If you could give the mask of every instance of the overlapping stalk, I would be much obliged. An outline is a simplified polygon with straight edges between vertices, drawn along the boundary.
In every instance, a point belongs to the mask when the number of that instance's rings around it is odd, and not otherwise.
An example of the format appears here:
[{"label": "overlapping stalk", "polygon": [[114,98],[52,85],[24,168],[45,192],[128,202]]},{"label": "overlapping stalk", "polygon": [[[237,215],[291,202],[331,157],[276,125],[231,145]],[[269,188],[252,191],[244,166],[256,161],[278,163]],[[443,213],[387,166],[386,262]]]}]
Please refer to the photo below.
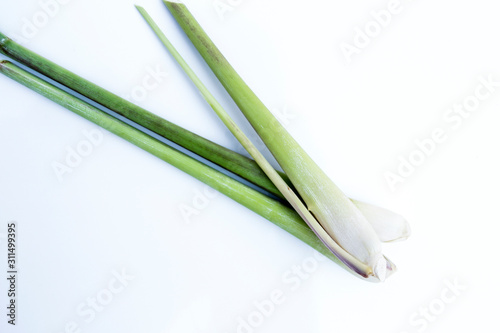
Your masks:
[{"label": "overlapping stalk", "polygon": [[[234,125],[211,95],[205,95],[208,101],[257,162],[226,149],[132,104],[15,43],[0,33],[0,52],[7,55],[127,118],[239,175],[279,197],[281,193],[300,214],[295,213],[284,203],[257,192],[171,148],[126,124],[107,115],[85,103],[6,62],[2,62],[0,68],[1,72],[26,85],[38,92],[161,158],[201,180],[285,229],[332,259],[338,258],[356,273],[363,277],[375,276],[383,281],[386,267],[391,271],[395,267],[381,255],[376,246],[369,250],[379,255],[373,260],[373,253],[355,252],[360,248],[356,246],[347,251],[350,242],[338,238],[335,224],[325,223],[333,214],[342,221],[354,217],[358,226],[360,219],[367,223],[353,232],[356,238],[368,236],[378,241],[390,241],[407,238],[409,231],[407,224],[400,216],[380,208],[348,199],[331,183],[329,193],[325,196],[317,185],[331,182],[302,150],[274,118],[269,118],[270,113],[230,66],[183,5],[164,1],[202,54],[238,105],[257,130],[286,172],[290,174],[307,206],[302,206],[302,202],[283,180],[286,176],[275,171]],[[277,136],[285,140],[280,143],[267,142]],[[313,228],[314,234],[301,219],[299,215]],[[311,183],[305,187],[297,177]],[[317,205],[318,199],[323,201],[324,205]],[[293,150],[283,149],[282,143]],[[327,205],[331,205],[330,209],[321,210]],[[207,89],[201,85],[197,85],[200,90]],[[310,178],[307,171],[316,176]],[[279,190],[270,182],[270,177]],[[197,79],[193,72],[191,77]],[[229,86],[235,88],[231,92]],[[328,246],[322,246],[321,241]]]},{"label": "overlapping stalk", "polygon": [[294,198],[290,199],[285,193],[282,187],[270,177],[292,205],[331,250],[347,265],[363,277],[373,277],[382,281],[396,268],[382,253],[380,240],[374,229],[363,214],[343,193],[318,166],[292,137],[247,85],[229,63],[195,19],[184,4],[178,2],[164,1],[166,6],[222,84],[274,156],[297,190],[307,207],[307,214]]}]

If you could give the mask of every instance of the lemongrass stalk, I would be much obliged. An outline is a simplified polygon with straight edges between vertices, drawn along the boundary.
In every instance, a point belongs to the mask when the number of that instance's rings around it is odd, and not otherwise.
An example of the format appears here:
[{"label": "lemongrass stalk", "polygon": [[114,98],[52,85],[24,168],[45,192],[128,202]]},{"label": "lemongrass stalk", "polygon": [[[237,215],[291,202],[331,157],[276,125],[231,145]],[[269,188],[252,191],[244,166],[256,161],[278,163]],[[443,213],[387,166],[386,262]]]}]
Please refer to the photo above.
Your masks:
[{"label": "lemongrass stalk", "polygon": [[[306,203],[307,208],[336,243],[350,255],[369,268],[365,272],[383,281],[389,271],[393,270],[392,263],[383,256],[379,239],[374,229],[363,215],[356,207],[319,167],[292,137],[247,85],[225,58],[189,11],[185,5],[177,2],[164,1],[166,6],[243,113],[257,132],[276,159]],[[347,264],[352,263],[351,258],[338,258]]]},{"label": "lemongrass stalk", "polygon": [[335,262],[340,263],[336,257],[328,250],[310,229],[292,209],[279,201],[269,197],[196,160],[161,142],[125,123],[88,104],[11,63],[7,61],[0,61],[0,68],[1,73],[86,119],[128,141],[133,144],[192,176],[277,225]]},{"label": "lemongrass stalk", "polygon": [[[280,192],[262,171],[258,165],[250,159],[210,141],[202,138],[135,105],[88,81],[18,44],[4,35],[0,33],[0,52],[39,72],[106,107],[138,123],[142,126],[168,139],[237,175],[273,194],[284,199]],[[388,230],[393,230],[391,234],[396,234],[395,238],[403,238],[404,235],[397,236],[398,230],[403,230],[400,225],[391,225],[392,221],[399,221],[398,215],[381,208],[378,210],[365,203],[353,201],[361,210],[368,208],[363,213],[370,222],[374,221],[381,227],[376,229],[386,234]],[[280,173],[286,182],[291,185],[285,174]],[[382,233],[381,238],[386,237]]]},{"label": "lemongrass stalk", "polygon": [[275,195],[281,197],[280,193],[255,162],[248,158],[204,138],[162,118],[110,92],[20,45],[0,32],[0,52],[13,59],[50,78],[142,126],[167,139],[224,168]]},{"label": "lemongrass stalk", "polygon": [[231,118],[190,67],[160,29],[143,7],[136,6],[143,17],[173,57],[179,64],[201,93],[203,97],[235,137],[253,158],[290,204],[325,244],[336,256],[355,272],[365,278],[372,274],[371,268],[365,265],[347,252],[334,241],[325,231],[296,194],[283,180],[277,172]]}]

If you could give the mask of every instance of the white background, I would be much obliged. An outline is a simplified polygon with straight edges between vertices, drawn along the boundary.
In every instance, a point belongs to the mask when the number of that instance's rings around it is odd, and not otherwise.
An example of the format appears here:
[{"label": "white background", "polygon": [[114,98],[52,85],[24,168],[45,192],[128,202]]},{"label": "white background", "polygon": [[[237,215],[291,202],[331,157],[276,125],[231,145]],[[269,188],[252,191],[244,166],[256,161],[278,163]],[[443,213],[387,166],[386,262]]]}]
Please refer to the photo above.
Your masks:
[{"label": "white background", "polygon": [[[348,62],[341,50],[342,43],[353,44],[356,32],[375,21],[370,12],[387,8],[389,1],[221,0],[232,8],[220,17],[212,0],[185,0],[190,9],[244,79],[274,112],[283,114],[286,127],[348,195],[397,211],[410,221],[413,233],[409,241],[386,245],[383,252],[398,265],[399,271],[382,285],[358,280],[331,261],[314,259],[312,249],[269,222],[219,194],[188,221],[179,213],[181,205],[190,205],[204,185],[127,142],[106,132],[102,143],[60,182],[53,169],[54,162],[64,163],[68,147],[76,148],[86,138],[81,131],[98,130],[96,126],[1,75],[0,79],[0,268],[6,272],[5,231],[8,221],[18,221],[19,304],[16,328],[6,324],[7,283],[0,272],[0,332],[140,332],[163,333],[234,332],[408,332],[483,331],[497,326],[499,288],[498,245],[500,162],[498,157],[500,86],[456,127],[443,118],[450,108],[474,95],[480,76],[500,81],[500,59],[498,7],[493,0],[401,1],[399,13]],[[53,15],[44,23],[44,9],[37,0],[4,1],[0,15],[0,30],[7,35],[25,37],[25,46],[123,97],[137,91],[151,68],[167,72],[169,76],[137,103],[178,124],[237,151],[241,149],[157,41],[134,8],[134,2],[145,7],[231,113],[243,120],[159,0],[72,0],[58,6],[46,7]],[[414,141],[427,139],[440,127],[448,138],[392,190],[385,178],[387,172],[397,173],[401,157],[406,159],[419,148]],[[131,278],[110,300],[109,285],[122,270]],[[255,302],[267,305],[273,292],[282,292],[281,303],[260,311]],[[109,302],[92,315],[88,302],[96,297]],[[305,264],[310,273],[297,275],[292,270]],[[458,290],[450,290],[449,284],[461,285]],[[27,21],[40,27],[29,30]]]}]

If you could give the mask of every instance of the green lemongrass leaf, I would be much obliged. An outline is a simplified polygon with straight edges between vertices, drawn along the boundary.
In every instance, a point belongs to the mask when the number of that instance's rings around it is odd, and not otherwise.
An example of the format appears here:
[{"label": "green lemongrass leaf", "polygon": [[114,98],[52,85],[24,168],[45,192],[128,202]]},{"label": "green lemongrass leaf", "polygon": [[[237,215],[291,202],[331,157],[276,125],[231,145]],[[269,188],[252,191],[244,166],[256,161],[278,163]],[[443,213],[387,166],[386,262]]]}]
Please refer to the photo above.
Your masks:
[{"label": "green lemongrass leaf", "polygon": [[393,271],[393,264],[382,255],[380,241],[374,229],[363,215],[356,207],[319,167],[292,137],[247,85],[225,58],[189,11],[185,5],[177,2],[164,1],[166,6],[222,84],[272,153],[295,187],[306,204],[307,208],[332,238],[348,253],[369,267],[376,278],[384,281],[387,271]]},{"label": "green lemongrass leaf", "polygon": [[256,147],[241,130],[201,81],[164,34],[146,11],[141,6],[136,6],[143,17],[170,53],[179,64],[201,93],[205,99],[226,126],[253,158],[290,204],[332,252],[342,261],[355,272],[365,278],[373,274],[370,267],[361,262],[337,244],[324,229],[303,203],[293,190],[289,187]]},{"label": "green lemongrass leaf", "polygon": [[289,207],[277,200],[271,198],[192,158],[134,128],[60,89],[46,82],[30,73],[7,61],[0,61],[0,68],[1,73],[99,126],[111,132],[192,176],[265,218],[304,242],[333,261],[342,264],[319,239],[303,221],[299,215]]},{"label": "green lemongrass leaf", "polygon": [[282,195],[253,160],[219,145],[166,120],[114,94],[39,55],[20,45],[0,32],[0,53],[5,55],[52,79],[94,101],[165,138],[224,168],[279,197]]}]

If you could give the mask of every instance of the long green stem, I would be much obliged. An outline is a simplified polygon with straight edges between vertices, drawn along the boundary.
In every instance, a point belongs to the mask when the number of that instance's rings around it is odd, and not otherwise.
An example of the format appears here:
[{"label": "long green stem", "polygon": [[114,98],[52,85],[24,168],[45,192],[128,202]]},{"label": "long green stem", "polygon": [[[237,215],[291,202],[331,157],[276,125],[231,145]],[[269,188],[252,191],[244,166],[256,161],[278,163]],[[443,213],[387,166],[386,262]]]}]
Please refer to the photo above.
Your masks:
[{"label": "long green stem", "polygon": [[273,199],[190,157],[109,115],[29,73],[7,61],[1,61],[0,66],[0,72],[5,75],[88,120],[115,134],[192,176],[222,193],[270,221],[306,243],[335,262],[340,263],[337,259],[322,243],[310,229],[294,211],[277,200]]},{"label": "long green stem", "polygon": [[212,142],[162,118],[104,89],[39,55],[22,46],[0,33],[0,52],[75,91],[146,128],[175,143],[217,164],[275,195],[281,197],[281,194],[253,160]]}]

